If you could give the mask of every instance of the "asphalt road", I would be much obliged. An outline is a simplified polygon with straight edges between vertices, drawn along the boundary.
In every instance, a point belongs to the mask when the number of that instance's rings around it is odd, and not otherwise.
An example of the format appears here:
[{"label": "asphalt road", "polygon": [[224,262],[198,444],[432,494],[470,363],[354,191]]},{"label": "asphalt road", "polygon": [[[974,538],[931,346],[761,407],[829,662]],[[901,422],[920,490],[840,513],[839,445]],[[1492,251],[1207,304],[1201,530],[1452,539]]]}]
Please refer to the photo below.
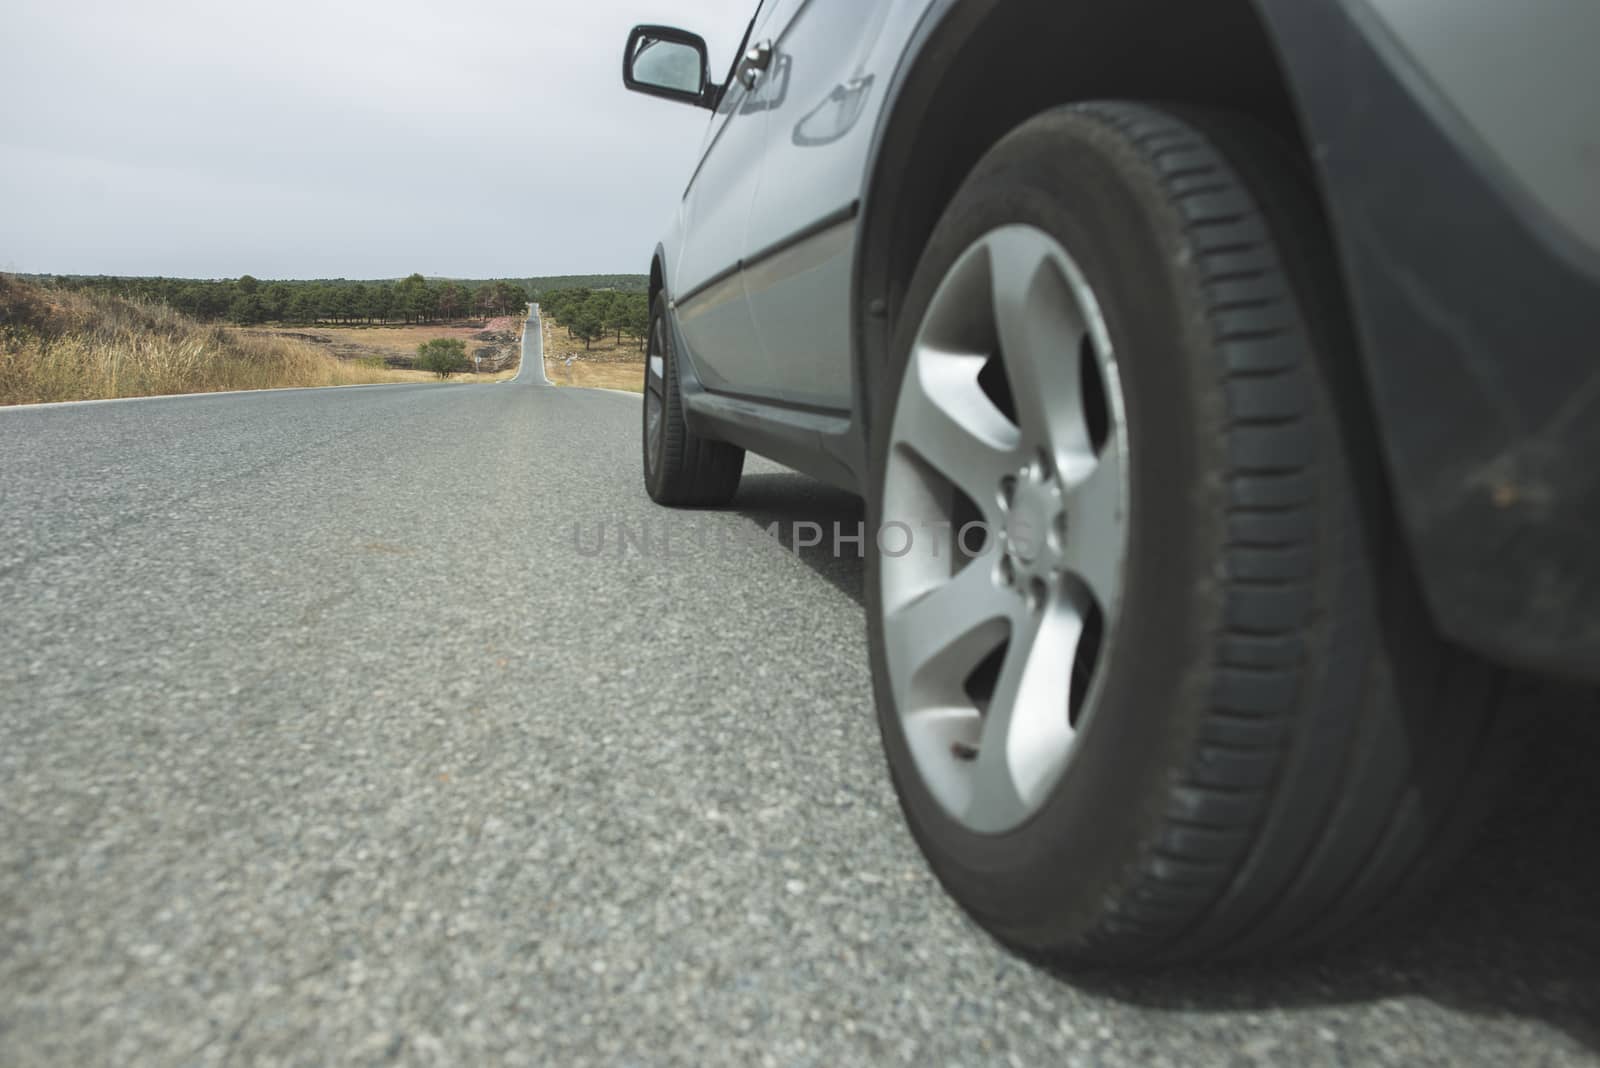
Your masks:
[{"label": "asphalt road", "polygon": [[983,937],[942,895],[903,829],[878,753],[862,632],[860,563],[750,537],[769,523],[857,521],[854,500],[757,460],[733,509],[700,516],[654,510],[640,487],[637,399],[545,386],[532,368],[518,382],[279,392],[0,411],[0,1064],[615,1064],[1518,1065],[1600,1063],[1600,715],[1572,696],[1535,700],[1527,761],[1453,890],[1411,929],[1379,943],[1293,966],[1139,977],[1055,976],[1015,958]]}]

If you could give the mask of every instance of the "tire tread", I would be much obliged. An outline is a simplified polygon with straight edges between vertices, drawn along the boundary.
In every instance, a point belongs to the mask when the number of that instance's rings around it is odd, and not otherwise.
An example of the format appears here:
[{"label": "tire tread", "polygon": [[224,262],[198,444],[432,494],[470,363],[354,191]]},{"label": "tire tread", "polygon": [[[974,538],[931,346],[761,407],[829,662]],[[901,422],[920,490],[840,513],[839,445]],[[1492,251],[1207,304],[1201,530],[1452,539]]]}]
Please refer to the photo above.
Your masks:
[{"label": "tire tread", "polygon": [[[1226,402],[1228,531],[1223,563],[1228,598],[1216,654],[1211,703],[1198,728],[1191,758],[1169,794],[1165,828],[1148,847],[1139,877],[1073,954],[1111,961],[1228,956],[1324,941],[1350,929],[1404,882],[1416,880],[1416,851],[1398,843],[1428,840],[1416,827],[1425,818],[1410,781],[1427,773],[1424,754],[1396,752],[1392,692],[1371,693],[1384,669],[1381,646],[1370,634],[1357,636],[1348,653],[1361,662],[1366,698],[1342,733],[1341,749],[1318,758],[1339,761],[1320,815],[1299,821],[1307,832],[1299,863],[1270,884],[1255,862],[1285,796],[1283,774],[1296,734],[1340,711],[1316,690],[1315,652],[1305,638],[1318,628],[1318,498],[1327,506],[1328,484],[1337,482],[1327,435],[1318,432],[1304,320],[1266,219],[1228,158],[1194,123],[1142,104],[1091,103],[1073,109],[1120,132],[1156,173],[1196,259],[1194,271],[1220,358],[1218,383]],[[1456,754],[1457,773],[1434,777],[1459,796],[1472,760]],[[1466,659],[1433,647],[1442,681]],[[1479,697],[1474,718],[1487,724],[1495,702]]]}]

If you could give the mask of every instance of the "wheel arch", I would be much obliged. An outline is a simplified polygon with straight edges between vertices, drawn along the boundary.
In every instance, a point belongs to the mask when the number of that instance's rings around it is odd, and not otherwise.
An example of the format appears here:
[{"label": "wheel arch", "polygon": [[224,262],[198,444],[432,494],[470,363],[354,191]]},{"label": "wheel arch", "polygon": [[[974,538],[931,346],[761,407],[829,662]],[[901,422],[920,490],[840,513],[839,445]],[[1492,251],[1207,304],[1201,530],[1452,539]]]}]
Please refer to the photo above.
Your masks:
[{"label": "wheel arch", "polygon": [[1127,99],[1218,106],[1250,114],[1279,132],[1309,163],[1313,159],[1269,28],[1254,0],[1216,0],[1208,4],[1169,5],[1160,0],[1068,5],[1046,0],[933,0],[889,85],[866,172],[852,293],[859,431],[867,440],[876,375],[884,364],[903,294],[934,225],[968,173],[989,148],[1028,117],[1054,106],[1089,99]]},{"label": "wheel arch", "polygon": [[665,287],[665,281],[663,264],[664,260],[664,249],[659,244],[652,255],[649,273],[648,299],[652,307],[657,296]]}]

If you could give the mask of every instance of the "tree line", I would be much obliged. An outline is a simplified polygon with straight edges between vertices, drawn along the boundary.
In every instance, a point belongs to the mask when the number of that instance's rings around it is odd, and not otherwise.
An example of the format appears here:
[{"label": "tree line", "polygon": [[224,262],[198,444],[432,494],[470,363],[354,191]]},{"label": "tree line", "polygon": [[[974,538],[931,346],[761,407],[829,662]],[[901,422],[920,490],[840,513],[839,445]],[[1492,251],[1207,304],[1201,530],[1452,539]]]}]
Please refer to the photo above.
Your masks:
[{"label": "tree line", "polygon": [[106,293],[146,303],[163,304],[202,322],[231,322],[244,325],[266,322],[313,323],[424,323],[473,317],[489,317],[519,313],[529,301],[562,290],[600,288],[619,293],[643,293],[649,280],[643,275],[602,275],[482,280],[429,279],[416,273],[399,280],[260,280],[246,274],[237,279],[208,280],[155,277],[70,276],[31,276],[32,282],[61,288]]},{"label": "tree line", "polygon": [[322,321],[342,323],[423,323],[477,316],[499,316],[517,313],[533,296],[523,283],[500,279],[478,283],[426,279],[418,273],[395,282],[296,281],[261,281],[248,275],[232,280],[193,280],[162,278],[64,277],[52,280],[62,288],[109,293],[140,301],[163,304],[203,322],[225,321],[245,325],[272,321],[310,324]]},{"label": "tree line", "polygon": [[649,331],[650,319],[649,299],[647,292],[624,292],[574,287],[553,290],[538,296],[542,313],[567,330],[570,336],[584,341],[587,350],[595,341],[613,332],[619,345],[625,335],[638,341],[641,349]]}]

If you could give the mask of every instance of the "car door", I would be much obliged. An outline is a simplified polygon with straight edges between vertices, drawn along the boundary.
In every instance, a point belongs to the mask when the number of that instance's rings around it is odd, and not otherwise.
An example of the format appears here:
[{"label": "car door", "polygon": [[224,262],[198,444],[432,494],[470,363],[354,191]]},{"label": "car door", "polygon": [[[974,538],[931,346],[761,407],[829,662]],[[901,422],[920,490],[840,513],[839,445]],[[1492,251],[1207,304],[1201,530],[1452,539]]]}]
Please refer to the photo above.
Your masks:
[{"label": "car door", "polygon": [[746,236],[745,284],[750,312],[785,401],[802,406],[844,410],[850,407],[850,285],[856,229],[855,211],[878,114],[896,62],[929,0],[774,0],[775,9],[756,35],[757,43],[772,43],[771,75],[757,88],[766,118],[766,149]]},{"label": "car door", "polygon": [[[753,102],[753,93],[739,80],[737,59],[727,88],[713,116],[706,146],[687,187],[680,210],[680,243],[670,277],[677,320],[695,369],[708,389],[770,397],[778,393],[778,375],[767,351],[761,346],[745,295],[740,271],[750,215],[760,176],[760,157],[765,145],[764,115]],[[756,10],[746,37],[751,40],[776,8],[775,0],[765,0]]]}]

